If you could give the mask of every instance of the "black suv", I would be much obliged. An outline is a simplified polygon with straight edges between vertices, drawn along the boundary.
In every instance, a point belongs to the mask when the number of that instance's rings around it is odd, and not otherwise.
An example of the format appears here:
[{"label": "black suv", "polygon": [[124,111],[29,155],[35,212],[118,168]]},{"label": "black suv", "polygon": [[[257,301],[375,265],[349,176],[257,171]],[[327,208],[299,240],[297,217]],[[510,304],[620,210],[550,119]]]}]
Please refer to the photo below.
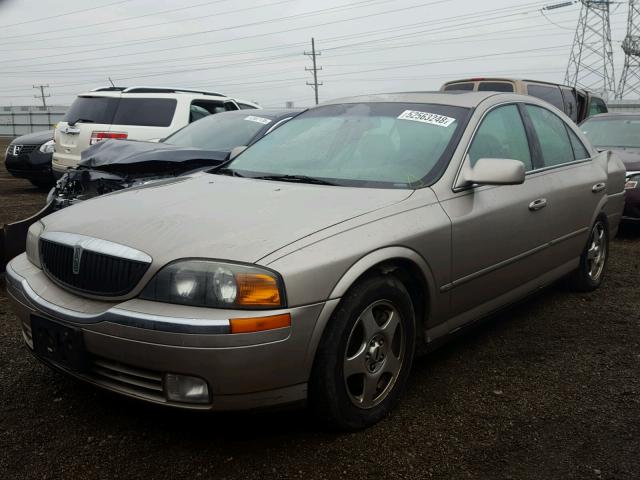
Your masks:
[{"label": "black suv", "polygon": [[32,184],[40,188],[49,188],[53,186],[55,181],[51,168],[53,148],[54,148],[53,137],[53,130],[44,131],[27,134],[16,138],[7,146],[5,161],[6,168],[11,175],[29,180]]}]

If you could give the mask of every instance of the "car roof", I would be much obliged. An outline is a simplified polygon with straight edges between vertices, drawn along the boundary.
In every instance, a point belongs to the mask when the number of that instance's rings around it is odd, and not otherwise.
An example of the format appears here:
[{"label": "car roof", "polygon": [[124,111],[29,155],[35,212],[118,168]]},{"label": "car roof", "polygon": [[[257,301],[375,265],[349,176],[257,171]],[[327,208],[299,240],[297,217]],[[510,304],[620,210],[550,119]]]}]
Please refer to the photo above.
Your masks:
[{"label": "car roof", "polygon": [[610,112],[606,113],[603,113],[590,116],[585,120],[595,119],[599,119],[619,117],[636,117],[640,118],[640,112]]},{"label": "car roof", "polygon": [[380,103],[384,102],[397,103],[430,103],[464,107],[471,108],[476,106],[483,101],[488,98],[499,95],[507,95],[510,97],[517,97],[527,101],[529,97],[522,95],[516,95],[512,93],[488,92],[470,92],[466,91],[434,92],[424,92],[405,92],[389,93],[365,95],[342,98],[322,103],[320,106],[336,104],[353,103]]}]

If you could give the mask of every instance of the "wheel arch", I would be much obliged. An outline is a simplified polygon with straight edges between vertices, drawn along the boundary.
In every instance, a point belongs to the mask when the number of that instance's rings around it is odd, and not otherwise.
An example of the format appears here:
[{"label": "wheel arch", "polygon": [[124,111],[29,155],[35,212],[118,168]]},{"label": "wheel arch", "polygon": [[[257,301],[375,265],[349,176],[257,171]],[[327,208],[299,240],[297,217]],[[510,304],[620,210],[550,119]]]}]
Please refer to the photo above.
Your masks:
[{"label": "wheel arch", "polygon": [[[424,340],[423,332],[426,326],[427,319],[436,294],[434,277],[431,269],[425,259],[415,251],[406,247],[397,246],[384,248],[369,253],[357,261],[343,274],[334,287],[329,298],[335,300],[339,300],[356,284],[361,280],[371,274],[395,274],[405,286],[410,294],[416,315],[416,347],[419,348]],[[330,312],[323,312],[315,326],[307,351],[307,361],[309,366],[313,365],[316,352],[325,329],[332,317],[333,310],[338,306],[339,302],[333,302]]]}]

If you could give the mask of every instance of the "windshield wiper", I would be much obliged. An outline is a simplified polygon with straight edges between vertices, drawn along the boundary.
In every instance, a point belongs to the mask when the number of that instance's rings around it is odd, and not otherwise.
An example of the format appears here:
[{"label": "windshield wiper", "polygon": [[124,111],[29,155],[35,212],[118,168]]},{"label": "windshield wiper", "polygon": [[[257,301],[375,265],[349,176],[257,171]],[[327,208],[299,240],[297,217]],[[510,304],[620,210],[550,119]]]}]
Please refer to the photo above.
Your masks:
[{"label": "windshield wiper", "polygon": [[217,174],[233,176],[238,177],[245,177],[239,173],[235,170],[227,167],[222,167],[224,168],[219,168],[213,171],[212,173]]},{"label": "windshield wiper", "polygon": [[82,118],[79,118],[72,122],[68,122],[68,125],[73,126],[77,123],[79,122],[82,123],[95,123],[94,120]]},{"label": "windshield wiper", "polygon": [[270,180],[292,182],[313,184],[320,185],[324,185],[335,186],[336,184],[319,178],[302,175],[293,175],[276,174],[272,175],[267,175],[251,177],[255,179]]}]

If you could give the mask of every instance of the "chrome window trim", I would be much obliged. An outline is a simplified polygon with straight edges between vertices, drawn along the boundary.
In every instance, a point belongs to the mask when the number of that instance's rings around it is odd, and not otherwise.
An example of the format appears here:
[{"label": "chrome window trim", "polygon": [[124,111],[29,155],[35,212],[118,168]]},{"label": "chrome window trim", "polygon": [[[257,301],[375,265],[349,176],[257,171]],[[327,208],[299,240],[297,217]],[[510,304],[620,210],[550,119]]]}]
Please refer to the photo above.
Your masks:
[{"label": "chrome window trim", "polygon": [[[457,193],[463,191],[478,188],[478,184],[458,186],[459,177],[463,168],[467,161],[467,158],[470,147],[476,137],[477,131],[488,113],[499,107],[518,104],[535,106],[546,110],[555,115],[565,124],[568,124],[562,118],[544,106],[528,102],[508,101],[494,105],[485,111],[474,129],[471,138],[467,144],[463,155],[463,159],[458,168],[452,187],[452,191]],[[592,154],[589,158],[574,160],[570,162],[530,170],[525,172],[525,176],[541,172],[545,172],[550,170],[592,161],[593,156],[593,152],[590,152],[588,148],[583,144],[588,152]]]},{"label": "chrome window trim", "polygon": [[106,240],[100,239],[79,234],[64,232],[53,231],[49,232],[44,232],[40,237],[41,239],[63,245],[73,247],[77,245],[81,246],[83,250],[89,251],[114,257],[150,264],[152,261],[152,257],[145,253],[130,247]]},{"label": "chrome window trim", "polygon": [[263,137],[267,135],[277,128],[277,127],[293,118],[293,116],[288,116],[290,117],[286,117],[278,121],[267,130],[263,136]]}]

